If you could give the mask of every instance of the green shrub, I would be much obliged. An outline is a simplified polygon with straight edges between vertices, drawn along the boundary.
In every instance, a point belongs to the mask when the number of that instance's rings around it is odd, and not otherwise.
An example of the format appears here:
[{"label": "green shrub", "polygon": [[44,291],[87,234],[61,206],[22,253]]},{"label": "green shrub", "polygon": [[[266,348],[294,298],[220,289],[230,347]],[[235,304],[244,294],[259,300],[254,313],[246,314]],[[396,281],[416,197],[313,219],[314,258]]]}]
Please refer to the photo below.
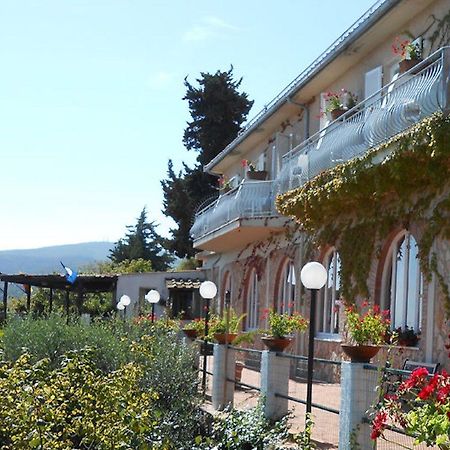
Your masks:
[{"label": "green shrub", "polygon": [[164,447],[149,445],[153,428],[157,422],[158,412],[155,407],[156,393],[141,388],[142,369],[138,364],[132,363],[125,365],[117,371],[105,374],[92,363],[92,352],[86,349],[81,352],[72,352],[63,358],[57,367],[51,368],[48,358],[32,364],[30,355],[24,354],[15,363],[4,363],[0,368],[0,442],[3,449],[66,449],[70,448],[85,449],[133,449],[162,448]]},{"label": "green shrub", "polygon": [[268,448],[275,449],[281,449],[288,437],[287,416],[274,424],[272,424],[265,418],[262,406],[264,404],[260,401],[256,407],[243,411],[233,410],[228,410],[225,417],[221,417],[215,418],[212,430],[211,436],[202,439],[198,436],[196,444],[198,446],[192,449],[201,450],[243,450],[264,449]]},{"label": "green shrub", "polygon": [[99,322],[92,325],[83,324],[76,322],[67,323],[64,317],[54,314],[47,318],[33,318],[29,315],[22,318],[17,317],[10,320],[5,327],[2,345],[6,360],[15,361],[25,352],[29,353],[32,363],[48,357],[51,367],[55,367],[59,362],[61,356],[72,350],[79,350],[87,346],[92,348],[94,353],[92,357],[98,368],[106,372],[116,370],[127,361],[127,344],[123,340],[119,340],[111,328]]}]

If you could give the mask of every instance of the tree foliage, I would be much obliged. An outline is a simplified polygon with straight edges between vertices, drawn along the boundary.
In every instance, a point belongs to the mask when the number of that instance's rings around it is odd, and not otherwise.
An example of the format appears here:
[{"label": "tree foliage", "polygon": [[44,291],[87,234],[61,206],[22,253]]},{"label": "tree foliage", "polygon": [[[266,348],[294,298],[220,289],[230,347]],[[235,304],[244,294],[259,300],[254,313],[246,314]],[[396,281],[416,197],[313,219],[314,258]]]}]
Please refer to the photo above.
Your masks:
[{"label": "tree foliage", "polygon": [[114,248],[110,250],[110,254],[109,258],[116,264],[121,263],[127,260],[136,260],[141,259],[150,261],[153,269],[157,271],[163,271],[167,269],[172,261],[172,257],[167,252],[163,245],[164,240],[156,231],[154,222],[148,222],[146,208],[144,207],[137,220],[136,224],[127,226],[127,232],[125,236],[116,243]]},{"label": "tree foliage", "polygon": [[248,94],[239,92],[242,79],[235,81],[233,77],[233,67],[224,72],[218,71],[214,74],[202,73],[195,86],[185,79],[186,95],[182,98],[188,102],[189,110],[192,120],[188,122],[183,137],[183,143],[187,150],[198,151],[197,162],[193,169],[184,164],[182,170],[177,174],[174,170],[172,160],[168,162],[167,178],[161,182],[164,196],[164,213],[175,221],[177,227],[170,230],[172,237],[168,248],[179,257],[191,257],[195,254],[189,232],[191,227],[195,211],[204,200],[217,194],[217,179],[203,171],[203,166],[210,161],[226,147],[237,135],[253,103],[248,98]]}]

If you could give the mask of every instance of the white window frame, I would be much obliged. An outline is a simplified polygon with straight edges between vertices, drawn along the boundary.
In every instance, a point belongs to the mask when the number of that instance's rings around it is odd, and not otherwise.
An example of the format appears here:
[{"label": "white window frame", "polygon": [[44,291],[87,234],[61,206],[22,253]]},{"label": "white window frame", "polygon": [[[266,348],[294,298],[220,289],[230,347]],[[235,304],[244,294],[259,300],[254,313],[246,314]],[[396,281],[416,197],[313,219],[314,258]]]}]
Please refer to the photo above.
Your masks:
[{"label": "white window frame", "polygon": [[327,253],[324,259],[323,264],[327,271],[328,276],[326,285],[321,291],[318,297],[316,329],[316,337],[327,339],[335,339],[340,337],[339,328],[339,311],[341,302],[339,293],[340,287],[340,278],[339,274],[340,258],[338,251],[332,247]]},{"label": "white window frame", "polygon": [[225,310],[226,292],[229,291],[230,293],[230,307],[232,307],[233,301],[233,292],[232,285],[233,287],[231,271],[230,270],[226,270],[224,274],[224,281],[225,279],[223,286],[222,299],[221,312],[224,312]]},{"label": "white window frame", "polygon": [[[391,330],[400,327],[404,330],[406,326],[413,328],[415,332],[420,332],[422,327],[422,318],[424,287],[424,278],[417,259],[417,269],[415,274],[410,272],[415,268],[411,267],[412,258],[417,258],[418,246],[417,242],[413,235],[408,231],[404,230],[396,236],[392,242],[387,255],[383,272],[382,283],[382,295],[381,304],[384,309],[390,309],[391,325]],[[401,259],[398,258],[400,250],[404,250],[404,268],[399,280],[397,274]],[[399,281],[402,283],[402,287],[397,286]],[[417,250],[410,247],[415,244]],[[411,289],[414,285],[414,290],[411,295]],[[396,297],[401,294],[401,298]]]},{"label": "white window frame", "polygon": [[278,286],[277,301],[276,308],[278,313],[283,313],[292,314],[294,310],[295,303],[296,287],[296,278],[295,267],[294,263],[291,259],[287,259],[283,262],[283,266],[280,275]]},{"label": "white window frame", "polygon": [[257,329],[259,324],[259,278],[256,269],[252,268],[249,275],[246,300],[246,330],[252,330]]}]

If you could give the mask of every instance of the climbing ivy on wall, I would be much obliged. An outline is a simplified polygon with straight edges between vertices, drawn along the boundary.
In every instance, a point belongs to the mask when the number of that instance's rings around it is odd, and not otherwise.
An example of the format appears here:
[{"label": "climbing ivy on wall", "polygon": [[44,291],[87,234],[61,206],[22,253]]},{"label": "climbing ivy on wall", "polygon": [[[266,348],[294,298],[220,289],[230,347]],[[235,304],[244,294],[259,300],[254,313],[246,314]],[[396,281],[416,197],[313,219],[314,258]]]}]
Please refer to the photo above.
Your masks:
[{"label": "climbing ivy on wall", "polygon": [[338,248],[342,262],[341,273],[342,291],[345,299],[350,302],[358,295],[369,296],[367,281],[373,256],[378,254],[377,242],[384,238],[396,227],[408,228],[412,222],[422,225],[424,232],[418,239],[421,268],[425,276],[429,277],[434,271],[447,298],[446,307],[450,313],[450,297],[445,274],[439,273],[435,255],[431,252],[433,241],[439,236],[450,240],[450,179],[450,119],[439,112],[385,143],[367,152],[363,157],[355,159],[323,172],[301,187],[278,196],[276,204],[280,213],[295,217],[301,228],[313,237],[316,245],[334,245]]}]

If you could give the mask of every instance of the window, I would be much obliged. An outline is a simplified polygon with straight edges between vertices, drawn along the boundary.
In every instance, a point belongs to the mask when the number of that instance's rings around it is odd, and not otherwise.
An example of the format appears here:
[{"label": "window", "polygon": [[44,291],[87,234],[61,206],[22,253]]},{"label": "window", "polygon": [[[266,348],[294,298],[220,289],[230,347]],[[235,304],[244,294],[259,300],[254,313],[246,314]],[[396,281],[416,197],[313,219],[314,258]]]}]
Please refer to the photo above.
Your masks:
[{"label": "window", "polygon": [[334,249],[327,254],[323,263],[328,273],[327,284],[322,290],[321,294],[318,300],[317,311],[317,334],[335,334],[339,333],[339,317],[340,295],[340,275],[339,275],[341,263],[339,253]]},{"label": "window", "polygon": [[404,231],[394,241],[388,256],[384,277],[385,283],[383,303],[383,308],[390,309],[392,329],[401,327],[403,330],[407,327],[419,332],[421,328],[423,288],[423,277],[420,269],[418,257],[418,246],[416,241],[409,231]]},{"label": "window", "polygon": [[278,285],[278,290],[276,300],[276,308],[279,313],[286,313],[290,314],[293,312],[295,301],[295,291],[296,281],[295,268],[291,259],[284,261]]},{"label": "window", "polygon": [[247,295],[247,299],[246,306],[247,304],[246,319],[246,329],[254,329],[258,328],[259,320],[259,309],[258,276],[255,268],[253,268],[250,273],[248,284]]},{"label": "window", "polygon": [[226,294],[228,291],[230,294],[230,306],[232,306],[233,293],[232,292],[232,284],[231,273],[227,270],[224,275],[223,290],[221,298],[221,306],[220,304],[221,313],[225,310]]}]

